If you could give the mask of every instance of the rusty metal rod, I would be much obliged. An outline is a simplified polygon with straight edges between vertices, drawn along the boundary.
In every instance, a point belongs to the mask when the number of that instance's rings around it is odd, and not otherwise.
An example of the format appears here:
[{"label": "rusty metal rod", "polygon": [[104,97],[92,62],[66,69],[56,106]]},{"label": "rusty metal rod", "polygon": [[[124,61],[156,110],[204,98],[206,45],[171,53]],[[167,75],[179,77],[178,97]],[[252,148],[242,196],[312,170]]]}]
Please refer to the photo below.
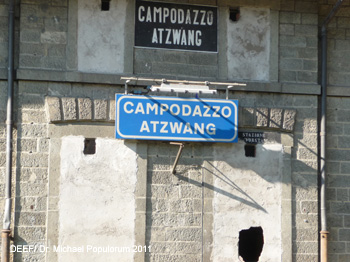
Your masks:
[{"label": "rusty metal rod", "polygon": [[179,150],[176,157],[175,161],[173,165],[172,172],[171,172],[173,175],[176,174],[176,167],[180,158],[182,151],[184,147],[184,143],[169,142],[171,143],[169,144],[175,145],[179,145]]}]

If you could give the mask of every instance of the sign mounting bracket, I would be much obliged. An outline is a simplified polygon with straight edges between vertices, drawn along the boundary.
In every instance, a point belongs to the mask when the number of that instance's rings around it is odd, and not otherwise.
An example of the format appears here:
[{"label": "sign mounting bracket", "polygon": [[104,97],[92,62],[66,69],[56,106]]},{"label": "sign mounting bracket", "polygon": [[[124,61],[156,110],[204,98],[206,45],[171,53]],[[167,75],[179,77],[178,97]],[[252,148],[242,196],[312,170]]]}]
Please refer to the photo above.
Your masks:
[{"label": "sign mounting bracket", "polygon": [[176,167],[181,156],[181,154],[185,145],[183,144],[185,143],[171,142],[169,143],[172,145],[179,145],[179,150],[178,152],[174,163],[173,166],[171,173],[174,175],[176,174]]}]

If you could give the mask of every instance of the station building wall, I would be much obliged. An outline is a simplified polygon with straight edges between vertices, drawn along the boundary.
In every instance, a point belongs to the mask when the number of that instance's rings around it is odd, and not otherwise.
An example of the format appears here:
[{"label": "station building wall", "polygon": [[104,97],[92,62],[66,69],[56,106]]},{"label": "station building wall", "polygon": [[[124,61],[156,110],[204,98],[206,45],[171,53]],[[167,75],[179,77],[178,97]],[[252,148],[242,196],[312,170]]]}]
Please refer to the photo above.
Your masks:
[{"label": "station building wall", "polygon": [[[17,4],[16,23],[17,56],[16,61],[14,152],[14,243],[48,246],[63,244],[76,246],[83,240],[98,241],[107,238],[118,247],[128,239],[128,245],[151,246],[151,253],[120,254],[119,261],[184,261],[184,256],[191,261],[237,261],[239,232],[254,227],[261,227],[266,241],[260,258],[266,261],[318,261],[319,245],[318,149],[319,79],[319,26],[333,6],[333,1],[218,1],[180,1],[189,4],[218,5],[219,17],[218,53],[207,53],[183,51],[134,48],[134,1],[111,0],[110,11],[100,12],[99,1],[22,1]],[[190,143],[186,145],[175,177],[169,173],[178,149],[162,142],[119,141],[114,139],[114,93],[124,93],[122,76],[132,76],[209,81],[240,81],[248,83],[246,87],[235,87],[229,98],[240,100],[239,126],[242,131],[259,131],[265,133],[266,139],[256,146],[256,158],[245,157],[244,140],[234,145]],[[328,212],[330,236],[330,260],[337,262],[348,261],[350,256],[349,223],[349,129],[349,54],[349,3],[345,3],[329,26],[328,151]],[[61,261],[80,259],[79,253],[39,252],[35,253],[14,253],[14,260]],[[6,95],[0,95],[0,156],[1,192],[4,192]],[[0,59],[1,94],[6,94],[6,36],[7,5],[2,3],[0,15],[3,19]],[[84,142],[86,138],[96,139],[96,152],[92,155],[84,155]],[[240,8],[242,18],[237,23],[230,20],[230,9]],[[71,195],[70,191],[84,197],[84,205]],[[99,259],[116,261],[107,254],[90,258]],[[118,166],[128,160],[129,175],[125,177],[126,168]],[[130,88],[145,86],[141,80],[132,83]],[[224,99],[224,89],[216,96]],[[257,19],[251,23],[246,20],[249,16]],[[125,212],[132,220],[123,221]],[[106,177],[112,180],[105,187]],[[119,226],[125,222],[124,232]],[[89,213],[92,220],[84,219]],[[73,212],[75,220],[68,218]],[[93,197],[95,191],[102,192]]]}]

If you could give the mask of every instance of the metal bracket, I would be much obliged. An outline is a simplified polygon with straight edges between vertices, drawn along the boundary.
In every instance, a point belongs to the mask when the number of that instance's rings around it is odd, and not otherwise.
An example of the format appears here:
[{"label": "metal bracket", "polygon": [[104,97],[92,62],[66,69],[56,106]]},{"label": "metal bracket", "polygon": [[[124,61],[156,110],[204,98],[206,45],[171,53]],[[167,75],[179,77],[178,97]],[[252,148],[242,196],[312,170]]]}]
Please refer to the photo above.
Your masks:
[{"label": "metal bracket", "polygon": [[179,150],[176,157],[174,164],[173,163],[172,174],[175,175],[176,173],[176,167],[180,158],[182,151],[184,147],[184,143],[170,142],[171,145],[179,145]]},{"label": "metal bracket", "polygon": [[128,93],[128,84],[132,81],[130,80],[126,80],[125,85],[125,95],[129,94]]},{"label": "metal bracket", "polygon": [[229,89],[233,88],[232,84],[231,86],[230,84],[228,87],[227,85],[226,92],[226,100],[230,99],[229,98]]}]

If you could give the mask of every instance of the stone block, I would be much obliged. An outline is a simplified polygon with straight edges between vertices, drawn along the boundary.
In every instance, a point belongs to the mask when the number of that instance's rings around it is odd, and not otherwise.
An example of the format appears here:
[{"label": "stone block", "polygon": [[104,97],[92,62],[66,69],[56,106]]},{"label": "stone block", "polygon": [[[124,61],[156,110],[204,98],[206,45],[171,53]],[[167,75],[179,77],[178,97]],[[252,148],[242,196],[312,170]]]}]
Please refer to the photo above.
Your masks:
[{"label": "stone block", "polygon": [[44,212],[21,212],[20,215],[18,214],[15,215],[16,224],[19,226],[45,226],[46,224],[46,213]]},{"label": "stone block", "polygon": [[77,109],[76,102],[75,98],[64,97],[62,98],[61,99],[62,103],[63,115],[63,119],[66,120],[76,120],[77,118]]},{"label": "stone block", "polygon": [[290,58],[281,58],[280,65],[280,69],[283,70],[303,70],[303,61],[302,59]]},{"label": "stone block", "polygon": [[306,2],[308,1],[296,1],[295,6],[295,12],[299,13],[317,13],[318,11],[318,3],[314,1]]},{"label": "stone block", "polygon": [[173,163],[173,162],[171,163],[171,161],[169,157],[152,157],[148,159],[148,164],[147,166],[148,170],[166,171],[170,171],[171,167],[171,166]]},{"label": "stone block", "polygon": [[297,155],[298,153],[298,159],[301,160],[317,160],[317,148],[313,148],[301,147],[298,150]]},{"label": "stone block", "polygon": [[79,120],[91,120],[92,118],[92,103],[91,99],[87,98],[78,98],[78,104]]},{"label": "stone block", "polygon": [[295,35],[298,36],[317,36],[318,32],[318,28],[317,25],[295,25]]},{"label": "stone block", "polygon": [[312,135],[306,134],[297,134],[295,137],[295,142],[297,142],[300,146],[310,148],[317,148],[318,144],[317,143],[317,135],[315,134],[310,134]]},{"label": "stone block", "polygon": [[301,21],[303,25],[318,25],[318,16],[317,14],[303,13],[301,15]]},{"label": "stone block", "polygon": [[22,168],[18,170],[18,174],[17,181],[35,183],[46,183],[48,176],[47,169],[45,168],[28,168],[22,167]]},{"label": "stone block", "polygon": [[94,120],[106,120],[107,118],[108,100],[101,99],[97,99],[95,100],[94,101]]},{"label": "stone block", "polygon": [[21,124],[21,129],[19,131],[22,138],[34,138],[43,137],[47,137],[47,125],[33,124],[23,124],[22,126]]},{"label": "stone block", "polygon": [[290,12],[281,12],[280,15],[280,23],[291,24],[300,24],[301,22],[301,15],[300,13]]},{"label": "stone block", "polygon": [[50,122],[61,121],[62,119],[61,110],[61,106],[59,98],[55,97],[46,97],[46,110],[48,118],[48,119]]},{"label": "stone block", "polygon": [[274,128],[282,128],[282,122],[283,110],[281,109],[273,108],[271,109],[270,110],[270,114],[269,127]]},{"label": "stone block", "polygon": [[[336,241],[338,242],[333,241],[331,242],[329,242],[328,247],[328,252],[332,254],[337,253],[345,253],[346,247],[346,246],[345,242]],[[330,260],[333,261],[335,260]]]},{"label": "stone block", "polygon": [[300,206],[301,209],[301,213],[303,213],[307,214],[312,213],[317,214],[318,212],[318,201],[301,201]]},{"label": "stone block", "polygon": [[294,247],[293,245],[293,249],[294,253],[303,254],[317,254],[318,252],[318,241],[310,242],[312,241],[308,242],[300,241],[296,241]]},{"label": "stone block", "polygon": [[[317,72],[318,66],[317,62],[319,62],[315,59],[305,59],[303,62],[303,69],[307,71],[313,71],[311,72],[305,72],[308,73],[312,76],[315,77],[314,73],[317,77]],[[313,78],[312,80],[318,80],[314,78]]]},{"label": "stone block", "polygon": [[109,108],[109,120],[115,121],[116,107],[115,100],[113,99],[114,100],[109,100],[110,105]]},{"label": "stone block", "polygon": [[168,185],[164,186],[160,185],[151,185],[150,188],[151,191],[150,192],[151,196],[157,198],[168,198],[175,199],[179,198],[179,190],[178,186]]},{"label": "stone block", "polygon": [[172,229],[173,228],[166,230],[166,241],[201,241],[201,228],[178,228]]},{"label": "stone block", "polygon": [[[293,254],[293,261],[298,262],[306,262],[304,261],[313,262],[317,262],[319,261],[318,256],[317,254],[313,255],[307,254]],[[337,262],[336,260],[332,260],[330,261]]]},{"label": "stone block", "polygon": [[337,200],[340,201],[349,201],[349,193],[348,189],[337,189]]},{"label": "stone block", "polygon": [[21,115],[19,116],[22,123],[46,123],[47,121],[46,111],[32,110],[22,110]]},{"label": "stone block", "polygon": [[45,57],[44,57],[40,60],[41,64],[40,64],[42,68],[53,69],[60,70],[64,70],[66,65],[66,61],[65,57],[51,57],[47,56]]},{"label": "stone block", "polygon": [[19,63],[22,69],[23,68],[40,68],[41,66],[41,57],[37,56],[29,55],[25,55],[21,54],[20,56]]},{"label": "stone block", "polygon": [[350,150],[329,149],[327,152],[328,156],[328,160],[339,161],[350,161]]},{"label": "stone block", "polygon": [[153,173],[149,172],[148,175],[147,179],[148,183],[155,184],[157,184],[168,185],[172,183],[172,174],[168,171],[154,171]]},{"label": "stone block", "polygon": [[340,166],[340,172],[343,174],[350,174],[350,162],[348,163],[341,163]]},{"label": "stone block", "polygon": [[0,152],[5,152],[6,150],[6,139],[0,139]]},{"label": "stone block", "polygon": [[47,167],[48,165],[48,154],[34,153],[22,153],[20,156],[21,162],[21,166],[24,167]]},{"label": "stone block", "polygon": [[180,187],[180,191],[181,197],[182,199],[186,198],[190,199],[197,198],[201,198],[202,196],[202,188],[197,186],[181,185]]},{"label": "stone block", "polygon": [[[32,81],[24,82],[20,81],[19,84],[18,89],[19,87],[19,93],[22,94],[38,94],[42,95],[44,94],[46,95],[48,91],[48,83],[46,82],[38,82]],[[39,44],[41,51],[42,49],[42,48]]]},{"label": "stone block", "polygon": [[179,200],[171,201],[170,203],[170,207],[172,212],[179,213],[184,213],[193,212],[193,201],[190,199],[177,199]]},{"label": "stone block", "polygon": [[295,31],[295,29],[294,31],[295,25],[291,24],[281,24],[280,27],[280,35],[294,35]]},{"label": "stone block", "polygon": [[24,94],[26,95],[21,95],[19,98],[19,106],[21,109],[36,110],[43,110],[45,106],[45,101],[44,97],[40,95],[30,94]]},{"label": "stone block", "polygon": [[146,240],[147,242],[164,241],[166,240],[166,233],[167,231],[163,229],[165,228],[159,227],[148,227],[146,231]]},{"label": "stone block", "polygon": [[350,215],[350,203],[348,202],[343,203],[341,202],[335,202],[331,205],[330,210],[330,212],[340,214]]},{"label": "stone block", "polygon": [[303,48],[307,47],[307,41],[306,37],[300,36],[297,37],[295,36],[282,35],[281,37],[280,35],[280,46],[298,47],[302,47]]},{"label": "stone block", "polygon": [[50,44],[66,44],[67,40],[66,32],[53,32],[47,31],[42,33],[41,33],[40,37],[41,43]]},{"label": "stone block", "polygon": [[21,196],[16,199],[16,208],[15,206],[16,211],[38,211],[34,209],[36,208],[35,207],[36,201],[36,197],[25,197]]},{"label": "stone block", "polygon": [[41,35],[40,29],[26,29],[28,30],[23,30],[21,33],[21,43],[40,43],[40,39]]},{"label": "stone block", "polygon": [[269,118],[269,109],[267,108],[257,108],[256,111],[256,121],[257,121],[256,125],[259,127],[266,127],[268,126]]},{"label": "stone block", "polygon": [[280,77],[282,81],[289,82],[296,82],[297,76],[297,72],[293,71],[284,70],[280,70]]},{"label": "stone block", "polygon": [[[313,59],[314,63],[317,63],[318,55],[318,49],[316,48],[298,48],[297,50],[297,54],[299,58],[309,59]],[[312,69],[314,69],[313,67]]]},{"label": "stone block", "polygon": [[49,150],[49,143],[50,143],[49,139],[45,138],[41,138],[43,139],[39,139],[38,144],[38,152],[47,153]]},{"label": "stone block", "polygon": [[284,47],[280,47],[280,57],[287,58],[297,58],[298,56],[298,52],[299,48]]},{"label": "stone block", "polygon": [[[47,188],[46,184],[36,183],[19,183],[21,184],[17,184],[17,190],[16,194],[21,196],[30,197],[35,197],[39,196],[43,197],[47,195]],[[38,206],[36,202],[34,207]]]},{"label": "stone block", "polygon": [[337,116],[337,120],[340,122],[349,122],[350,120],[350,110],[338,110],[336,114]]},{"label": "stone block", "polygon": [[294,126],[296,119],[296,110],[285,110],[284,112],[283,125],[283,129],[287,130],[288,131],[292,131],[294,130]]},{"label": "stone block", "polygon": [[45,227],[37,226],[35,227],[17,227],[15,231],[15,238],[19,238],[24,239],[29,242],[30,241],[34,241],[34,242],[38,241],[45,240],[46,234],[46,229]]},{"label": "stone block", "polygon": [[255,110],[254,108],[242,108],[242,117],[241,122],[242,126],[253,126],[255,125],[256,115],[254,114]]},{"label": "stone block", "polygon": [[328,185],[331,187],[350,187],[350,176],[344,175],[336,175],[330,174],[328,177]]},{"label": "stone block", "polygon": [[318,241],[318,237],[319,233],[317,229],[318,228],[296,228],[296,241]]},{"label": "stone block", "polygon": [[183,214],[178,217],[178,222],[179,226],[199,226],[202,224],[201,217],[201,213],[191,213],[189,214]]},{"label": "stone block", "polygon": [[35,139],[21,139],[18,143],[18,150],[22,152],[36,152],[37,150],[37,140]]},{"label": "stone block", "polygon": [[51,82],[49,83],[48,84],[48,91],[50,96],[67,96],[67,94],[70,94],[72,87],[70,83],[63,83],[55,82]]},{"label": "stone block", "polygon": [[[299,186],[304,187],[312,187],[316,185],[317,185],[317,173],[316,170],[314,174],[293,174],[293,179],[292,177],[293,182]],[[313,191],[310,191],[309,194],[312,195],[313,195]],[[304,192],[305,194],[308,192]],[[305,199],[309,199],[311,198],[307,198]]]},{"label": "stone block", "polygon": [[187,242],[183,243],[181,242],[177,242],[176,245],[176,251],[177,253],[186,254],[200,254],[201,250],[201,242]]},{"label": "stone block", "polygon": [[[339,136],[338,139],[339,148],[345,148],[350,149],[350,136]],[[350,117],[350,112],[349,115]]]},{"label": "stone block", "polygon": [[[341,254],[340,253],[338,262],[346,262],[350,261],[350,255],[348,254]],[[334,261],[333,259],[332,261]]]}]

